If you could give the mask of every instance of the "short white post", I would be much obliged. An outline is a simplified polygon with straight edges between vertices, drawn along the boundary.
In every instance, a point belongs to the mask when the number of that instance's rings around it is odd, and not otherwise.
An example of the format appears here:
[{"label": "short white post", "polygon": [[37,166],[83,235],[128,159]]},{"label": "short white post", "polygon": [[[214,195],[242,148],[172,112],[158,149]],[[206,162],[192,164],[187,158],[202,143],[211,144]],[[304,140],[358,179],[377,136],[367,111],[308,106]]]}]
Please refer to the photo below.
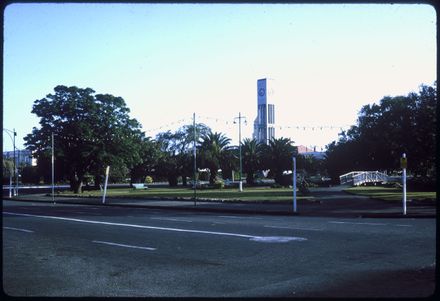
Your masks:
[{"label": "short white post", "polygon": [[293,210],[296,214],[297,210],[296,191],[296,158],[297,157],[293,156],[293,168],[292,172],[293,180]]},{"label": "short white post", "polygon": [[406,153],[403,153],[401,161],[401,166],[403,170],[402,178],[403,190],[403,214],[406,215],[406,197],[407,199],[406,192],[406,172],[407,164]]},{"label": "short white post", "polygon": [[52,185],[51,189],[52,195],[52,201],[55,205],[54,190],[54,134],[52,131],[51,138],[51,173]]},{"label": "short white post", "polygon": [[9,173],[10,171],[10,175],[9,188],[9,198],[13,197],[12,196],[12,173],[10,169]]},{"label": "short white post", "polygon": [[107,166],[105,174],[106,175],[104,189],[103,198],[102,203],[105,204],[106,191],[107,189],[108,179],[110,166]]}]

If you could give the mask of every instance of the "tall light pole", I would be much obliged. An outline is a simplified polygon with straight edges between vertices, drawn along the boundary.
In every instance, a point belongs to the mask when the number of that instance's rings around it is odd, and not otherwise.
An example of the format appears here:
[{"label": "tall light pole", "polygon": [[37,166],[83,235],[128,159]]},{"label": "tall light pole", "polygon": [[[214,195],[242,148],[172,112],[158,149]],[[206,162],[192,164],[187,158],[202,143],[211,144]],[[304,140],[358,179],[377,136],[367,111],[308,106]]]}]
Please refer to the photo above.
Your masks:
[{"label": "tall light pole", "polygon": [[[239,112],[239,116],[234,118],[234,123],[236,123],[235,119],[238,119],[239,127],[239,162],[240,166],[239,179],[239,191],[241,192],[243,191],[242,184],[242,163],[241,144],[241,119],[246,119],[246,117],[245,116],[241,116],[241,112]],[[246,120],[245,121],[246,123]]]}]

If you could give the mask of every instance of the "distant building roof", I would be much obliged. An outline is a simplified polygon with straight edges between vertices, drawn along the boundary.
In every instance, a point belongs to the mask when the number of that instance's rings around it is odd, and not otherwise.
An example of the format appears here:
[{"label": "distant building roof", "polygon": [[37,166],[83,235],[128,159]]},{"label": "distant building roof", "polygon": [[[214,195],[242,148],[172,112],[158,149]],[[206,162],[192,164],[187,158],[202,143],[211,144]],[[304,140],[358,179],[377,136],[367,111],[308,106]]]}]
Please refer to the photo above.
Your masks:
[{"label": "distant building roof", "polygon": [[313,152],[314,150],[303,145],[299,145],[297,146],[298,150],[299,155],[300,154],[304,153]]},{"label": "distant building roof", "polygon": [[298,151],[298,153],[304,155],[309,155],[314,157],[318,159],[324,159],[325,155],[325,152],[319,152],[314,150],[314,149],[307,147],[303,145],[299,145],[298,147],[297,145]]}]

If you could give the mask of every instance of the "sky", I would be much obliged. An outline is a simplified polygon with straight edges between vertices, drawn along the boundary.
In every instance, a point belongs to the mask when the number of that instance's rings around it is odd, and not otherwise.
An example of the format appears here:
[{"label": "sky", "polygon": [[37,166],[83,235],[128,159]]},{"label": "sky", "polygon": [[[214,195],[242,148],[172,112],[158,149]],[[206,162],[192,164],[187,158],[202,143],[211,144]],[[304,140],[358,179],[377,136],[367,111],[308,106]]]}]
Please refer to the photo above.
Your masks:
[{"label": "sky", "polygon": [[[14,3],[4,9],[3,96],[3,128],[17,131],[17,148],[24,149],[23,138],[39,125],[39,118],[31,112],[34,101],[54,92],[54,87],[58,85],[88,87],[99,93],[122,97],[131,111],[130,116],[140,122],[147,136],[155,137],[157,133],[169,130],[173,131],[186,124],[191,124],[194,112],[197,120],[230,137],[232,146],[238,144],[239,126],[232,121],[241,113],[246,119],[241,128],[242,138],[251,138],[257,111],[257,79],[274,78],[275,136],[290,138],[294,143],[325,150],[325,146],[338,138],[338,133],[356,123],[358,112],[366,104],[378,103],[385,96],[405,95],[418,91],[421,84],[432,85],[436,79],[436,13],[434,8],[425,4],[104,4],[80,4]],[[3,151],[12,150],[12,140],[3,129]]]}]

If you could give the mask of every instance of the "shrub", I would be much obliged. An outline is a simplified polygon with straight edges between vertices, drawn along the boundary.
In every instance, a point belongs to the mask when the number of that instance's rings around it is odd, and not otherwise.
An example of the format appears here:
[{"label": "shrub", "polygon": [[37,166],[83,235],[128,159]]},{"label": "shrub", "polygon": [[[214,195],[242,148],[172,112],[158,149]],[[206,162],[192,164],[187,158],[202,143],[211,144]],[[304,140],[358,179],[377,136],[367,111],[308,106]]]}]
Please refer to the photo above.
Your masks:
[{"label": "shrub", "polygon": [[309,189],[309,183],[305,180],[298,182],[299,186],[298,184],[298,190],[303,194],[308,194],[310,192]]},{"label": "shrub", "polygon": [[223,189],[225,185],[223,181],[221,180],[216,180],[214,184],[214,188],[217,189]]},{"label": "shrub", "polygon": [[145,181],[146,184],[150,184],[153,183],[153,178],[150,176],[146,176]]}]

